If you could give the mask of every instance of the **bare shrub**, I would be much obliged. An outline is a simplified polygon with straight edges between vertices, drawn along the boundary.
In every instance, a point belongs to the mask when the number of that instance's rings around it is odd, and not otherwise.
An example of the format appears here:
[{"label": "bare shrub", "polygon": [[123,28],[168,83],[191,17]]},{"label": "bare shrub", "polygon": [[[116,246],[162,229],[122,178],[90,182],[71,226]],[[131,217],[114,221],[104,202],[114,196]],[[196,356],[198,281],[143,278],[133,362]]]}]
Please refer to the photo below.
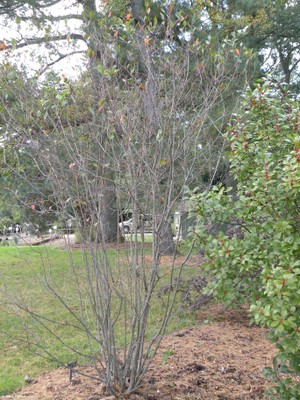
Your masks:
[{"label": "bare shrub", "polygon": [[[25,293],[11,293],[8,285],[3,291],[7,304],[24,322],[23,326],[30,344],[38,347],[40,353],[59,362],[59,352],[51,355],[42,339],[45,330],[72,352],[92,363],[112,393],[134,391],[140,384],[164,334],[173,309],[185,261],[179,267],[176,263],[177,251],[171,229],[171,219],[187,188],[202,185],[199,177],[207,171],[216,170],[221,162],[224,144],[218,134],[228,119],[233,107],[226,102],[244,70],[244,66],[234,52],[235,43],[227,42],[218,54],[199,44],[188,44],[169,53],[162,46],[154,47],[143,45],[142,51],[146,77],[142,83],[140,76],[126,76],[111,67],[113,57],[106,48],[107,59],[97,73],[97,85],[85,78],[78,82],[49,82],[45,81],[42,86],[28,82],[21,87],[11,87],[14,96],[13,105],[20,104],[25,117],[20,120],[18,110],[1,95],[5,128],[5,170],[17,179],[28,183],[29,188],[38,188],[38,180],[47,182],[48,192],[35,190],[41,207],[34,211],[42,218],[50,213],[65,227],[70,217],[82,244],[81,263],[74,260],[72,249],[68,244],[69,262],[69,274],[59,282],[52,279],[53,262],[44,253],[42,271],[34,273],[34,280],[53,302],[53,307],[63,307],[68,313],[68,321],[56,321],[55,316],[40,315],[34,308],[39,305],[27,298]],[[120,212],[124,207],[132,212],[133,228],[127,239],[111,258],[109,243],[114,239],[120,244],[124,239],[118,228]],[[61,338],[59,332],[62,328],[79,330],[86,339],[85,351],[79,350]],[[147,234],[137,225],[141,215],[148,215],[152,222],[151,245],[147,241]],[[164,293],[163,304],[157,302],[157,292],[161,286],[173,287]],[[10,162],[14,154],[23,158],[28,168]],[[168,268],[162,267],[161,259],[166,253],[171,256]],[[72,293],[64,292],[64,279],[71,281]],[[32,199],[25,195],[21,203],[30,207]],[[159,318],[152,318],[156,307],[162,308]],[[136,46],[142,46],[141,38],[133,36]],[[3,79],[9,88],[9,76],[3,75]],[[86,92],[87,100],[82,95],[83,87]]]}]

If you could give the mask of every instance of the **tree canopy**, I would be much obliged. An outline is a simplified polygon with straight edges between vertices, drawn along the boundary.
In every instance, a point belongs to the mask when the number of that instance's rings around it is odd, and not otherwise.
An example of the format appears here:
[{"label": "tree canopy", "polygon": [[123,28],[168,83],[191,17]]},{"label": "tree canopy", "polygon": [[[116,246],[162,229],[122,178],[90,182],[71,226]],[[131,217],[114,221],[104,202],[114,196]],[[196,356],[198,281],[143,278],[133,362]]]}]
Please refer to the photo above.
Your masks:
[{"label": "tree canopy", "polygon": [[[189,145],[191,160],[196,156],[192,147],[203,146],[203,152],[193,164],[199,166],[200,174],[189,169],[189,184],[195,185],[199,175],[216,175],[216,170],[222,166],[220,162],[222,145],[219,134],[225,124],[237,99],[236,88],[244,86],[243,73],[248,68],[251,52],[240,48],[236,40],[224,39],[223,43],[215,37],[209,35],[200,18],[193,20],[193,6],[188,2],[173,4],[138,1],[133,1],[126,5],[122,2],[108,2],[98,7],[94,0],[72,2],[78,14],[57,15],[45,12],[46,6],[63,4],[60,2],[50,2],[14,3],[8,14],[19,24],[30,23],[38,30],[38,34],[5,44],[5,50],[21,48],[43,42],[49,50],[58,52],[57,60],[61,59],[57,43],[62,41],[76,47],[77,40],[85,43],[88,77],[75,84],[65,76],[58,78],[50,74],[43,90],[37,89],[34,102],[27,95],[27,103],[34,107],[34,111],[12,114],[12,109],[4,100],[7,118],[6,129],[8,120],[15,125],[13,129],[42,138],[41,132],[56,132],[69,126],[78,130],[92,129],[100,134],[104,155],[112,152],[106,139],[108,134],[103,127],[104,123],[116,132],[118,138],[123,138],[127,129],[125,119],[129,119],[129,112],[122,113],[124,96],[137,96],[141,99],[140,108],[141,121],[136,120],[136,126],[129,128],[152,138],[165,136],[173,128],[183,139],[185,134],[184,124],[196,133],[193,142],[200,137],[202,142]],[[82,25],[75,30],[66,32],[67,24],[63,33],[54,32],[56,28],[54,21],[68,21],[74,19],[81,20]],[[175,165],[179,172],[176,184],[178,194],[187,182],[179,160]],[[171,108],[168,97],[173,98],[175,91],[182,95]],[[161,169],[168,171],[168,155],[161,158]],[[167,181],[165,172],[160,179],[162,187]],[[164,122],[165,114],[169,117],[169,126]],[[173,63],[173,74],[167,68]],[[168,86],[175,85],[171,95]],[[115,212],[109,220],[116,221]],[[212,119],[213,114],[218,115],[217,121]],[[86,100],[82,98],[82,89],[86,95]],[[116,230],[108,236],[116,237]],[[112,122],[111,111],[116,119]],[[110,174],[108,181],[115,180]],[[203,6],[199,13],[206,11]],[[205,178],[209,183],[211,178]]]}]

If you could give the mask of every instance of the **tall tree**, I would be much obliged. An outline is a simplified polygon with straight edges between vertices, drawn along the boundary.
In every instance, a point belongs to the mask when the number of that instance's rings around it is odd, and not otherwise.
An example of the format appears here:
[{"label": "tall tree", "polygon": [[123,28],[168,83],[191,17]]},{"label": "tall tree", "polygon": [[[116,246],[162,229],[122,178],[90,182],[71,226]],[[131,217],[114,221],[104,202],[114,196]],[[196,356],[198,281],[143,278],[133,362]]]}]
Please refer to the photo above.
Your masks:
[{"label": "tall tree", "polygon": [[220,0],[216,2],[205,2],[205,7],[209,15],[212,24],[217,32],[223,35],[229,34],[233,32],[240,32],[247,46],[259,52],[260,64],[263,72],[275,72],[283,74],[286,82],[295,84],[298,79],[299,72],[298,68],[299,60],[300,38],[300,31],[298,22],[300,15],[300,5],[299,1],[281,0],[265,0],[261,1],[255,0],[248,0],[226,1]]},{"label": "tall tree", "polygon": [[[185,2],[170,5],[163,3],[158,7],[157,3],[138,0],[132,1],[126,6],[121,2],[109,1],[97,8],[95,0],[79,0],[72,4],[77,12],[68,13],[58,16],[53,13],[53,7],[63,6],[65,2],[55,0],[51,1],[7,2],[1,10],[18,24],[31,24],[38,30],[39,35],[23,37],[3,44],[2,50],[18,49],[41,43],[50,48],[51,58],[55,52],[57,57],[49,62],[50,65],[66,56],[59,47],[59,43],[67,44],[72,49],[71,54],[78,51],[76,47],[78,42],[82,42],[86,49],[88,68],[92,84],[91,99],[92,99],[89,130],[96,130],[101,141],[102,156],[99,152],[99,157],[104,160],[109,152],[106,130],[102,128],[109,122],[109,106],[101,107],[105,103],[113,102],[117,95],[107,78],[115,74],[115,87],[123,90],[133,83],[142,88],[141,93],[142,114],[146,122],[143,129],[147,131],[149,140],[153,140],[161,129],[163,116],[160,103],[159,84],[161,71],[156,67],[158,56],[166,57],[169,51],[179,53],[180,49],[188,53],[191,44],[197,40],[197,31],[188,20],[193,9]],[[100,197],[101,220],[104,228],[103,237],[107,242],[117,238],[117,214],[114,171],[106,169],[101,174],[103,181],[100,189],[103,193]],[[160,221],[161,252],[174,253],[174,246],[169,221]],[[79,20],[83,24],[73,32],[69,30],[61,32],[55,29],[55,23],[72,21]],[[117,120],[114,125],[121,135],[121,125]],[[185,37],[195,33],[195,38],[191,41]],[[209,43],[211,51],[215,45],[217,51],[218,44]],[[216,104],[216,98],[212,98],[212,103]],[[164,195],[157,194],[158,199]],[[220,96],[217,101],[223,102]]]}]

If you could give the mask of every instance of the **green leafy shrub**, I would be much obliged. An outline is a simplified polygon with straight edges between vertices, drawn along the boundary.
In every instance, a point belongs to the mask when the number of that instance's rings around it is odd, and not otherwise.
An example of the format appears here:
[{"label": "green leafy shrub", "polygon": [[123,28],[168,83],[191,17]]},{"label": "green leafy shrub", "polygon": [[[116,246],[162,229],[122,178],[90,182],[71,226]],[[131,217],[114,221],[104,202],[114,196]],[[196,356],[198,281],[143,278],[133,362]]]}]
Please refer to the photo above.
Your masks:
[{"label": "green leafy shrub", "polygon": [[231,172],[237,183],[236,190],[216,186],[209,192],[191,195],[191,206],[198,223],[193,234],[199,248],[204,249],[207,261],[206,268],[213,278],[209,290],[226,304],[250,302],[252,318],[254,322],[270,328],[270,339],[276,343],[278,353],[274,360],[273,369],[265,369],[266,374],[278,384],[269,390],[270,398],[293,399],[300,399],[300,384],[295,377],[300,376],[300,191],[300,141],[298,121],[299,115],[299,102],[293,98],[278,84],[266,82],[246,93],[242,106],[242,114],[234,117],[232,123],[226,135],[228,143],[228,155],[231,165]]}]

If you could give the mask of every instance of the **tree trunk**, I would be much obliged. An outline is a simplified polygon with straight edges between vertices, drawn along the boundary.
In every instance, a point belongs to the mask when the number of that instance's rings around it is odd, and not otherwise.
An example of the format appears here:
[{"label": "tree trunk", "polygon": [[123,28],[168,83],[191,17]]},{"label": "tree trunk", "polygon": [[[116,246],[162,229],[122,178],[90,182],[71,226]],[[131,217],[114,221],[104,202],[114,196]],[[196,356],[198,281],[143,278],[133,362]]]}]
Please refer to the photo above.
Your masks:
[{"label": "tree trunk", "polygon": [[159,251],[160,255],[168,255],[173,256],[175,251],[175,246],[173,238],[172,226],[170,222],[167,220],[163,221],[162,220],[161,226],[159,230],[158,237],[159,241],[158,246],[159,244]]},{"label": "tree trunk", "polygon": [[[132,9],[133,15],[136,25],[136,33],[140,58],[140,63],[142,66],[142,72],[146,75],[145,89],[143,92],[143,107],[145,116],[147,123],[146,131],[150,140],[155,139],[158,131],[160,128],[160,120],[159,97],[157,91],[157,79],[154,66],[152,62],[149,48],[148,39],[145,35],[145,31],[143,28],[143,24],[145,13],[145,5],[144,0],[131,0],[130,4]],[[174,254],[175,250],[175,245],[173,239],[172,228],[170,222],[167,220],[163,220],[160,224],[158,235],[159,245],[159,254],[166,255]],[[160,185],[157,181],[158,191],[160,191]]]},{"label": "tree trunk", "polygon": [[115,186],[113,181],[106,181],[103,186],[103,190],[101,192],[101,197],[99,211],[100,212],[101,230],[102,235],[101,239],[105,242],[112,242],[117,240],[118,234],[118,214],[116,206],[116,197]]},{"label": "tree trunk", "polygon": [[[95,129],[101,130],[102,126],[105,125],[105,118],[102,111],[101,115],[97,112],[100,100],[105,99],[106,85],[104,81],[105,78],[98,72],[98,67],[101,63],[105,69],[107,62],[103,54],[101,39],[101,28],[99,28],[96,16],[97,12],[95,0],[84,0],[85,29],[89,37],[89,68],[91,76],[93,89],[93,102],[95,113],[95,119],[94,123]],[[116,202],[116,197],[114,181],[111,170],[105,172],[106,168],[103,168],[103,179],[99,195],[100,200],[99,204],[100,210],[100,224],[101,232],[99,232],[100,238],[106,242],[113,242],[117,240],[118,236],[118,224]],[[102,150],[99,156],[99,163],[105,164],[106,152],[111,150],[106,149],[107,138],[106,132],[102,131],[99,136]]]},{"label": "tree trunk", "polygon": [[285,82],[288,84],[290,84],[291,72],[290,68],[291,66],[291,60],[292,58],[291,53],[287,53],[289,54],[285,56],[281,48],[278,49],[281,67],[283,71],[285,78]]}]

